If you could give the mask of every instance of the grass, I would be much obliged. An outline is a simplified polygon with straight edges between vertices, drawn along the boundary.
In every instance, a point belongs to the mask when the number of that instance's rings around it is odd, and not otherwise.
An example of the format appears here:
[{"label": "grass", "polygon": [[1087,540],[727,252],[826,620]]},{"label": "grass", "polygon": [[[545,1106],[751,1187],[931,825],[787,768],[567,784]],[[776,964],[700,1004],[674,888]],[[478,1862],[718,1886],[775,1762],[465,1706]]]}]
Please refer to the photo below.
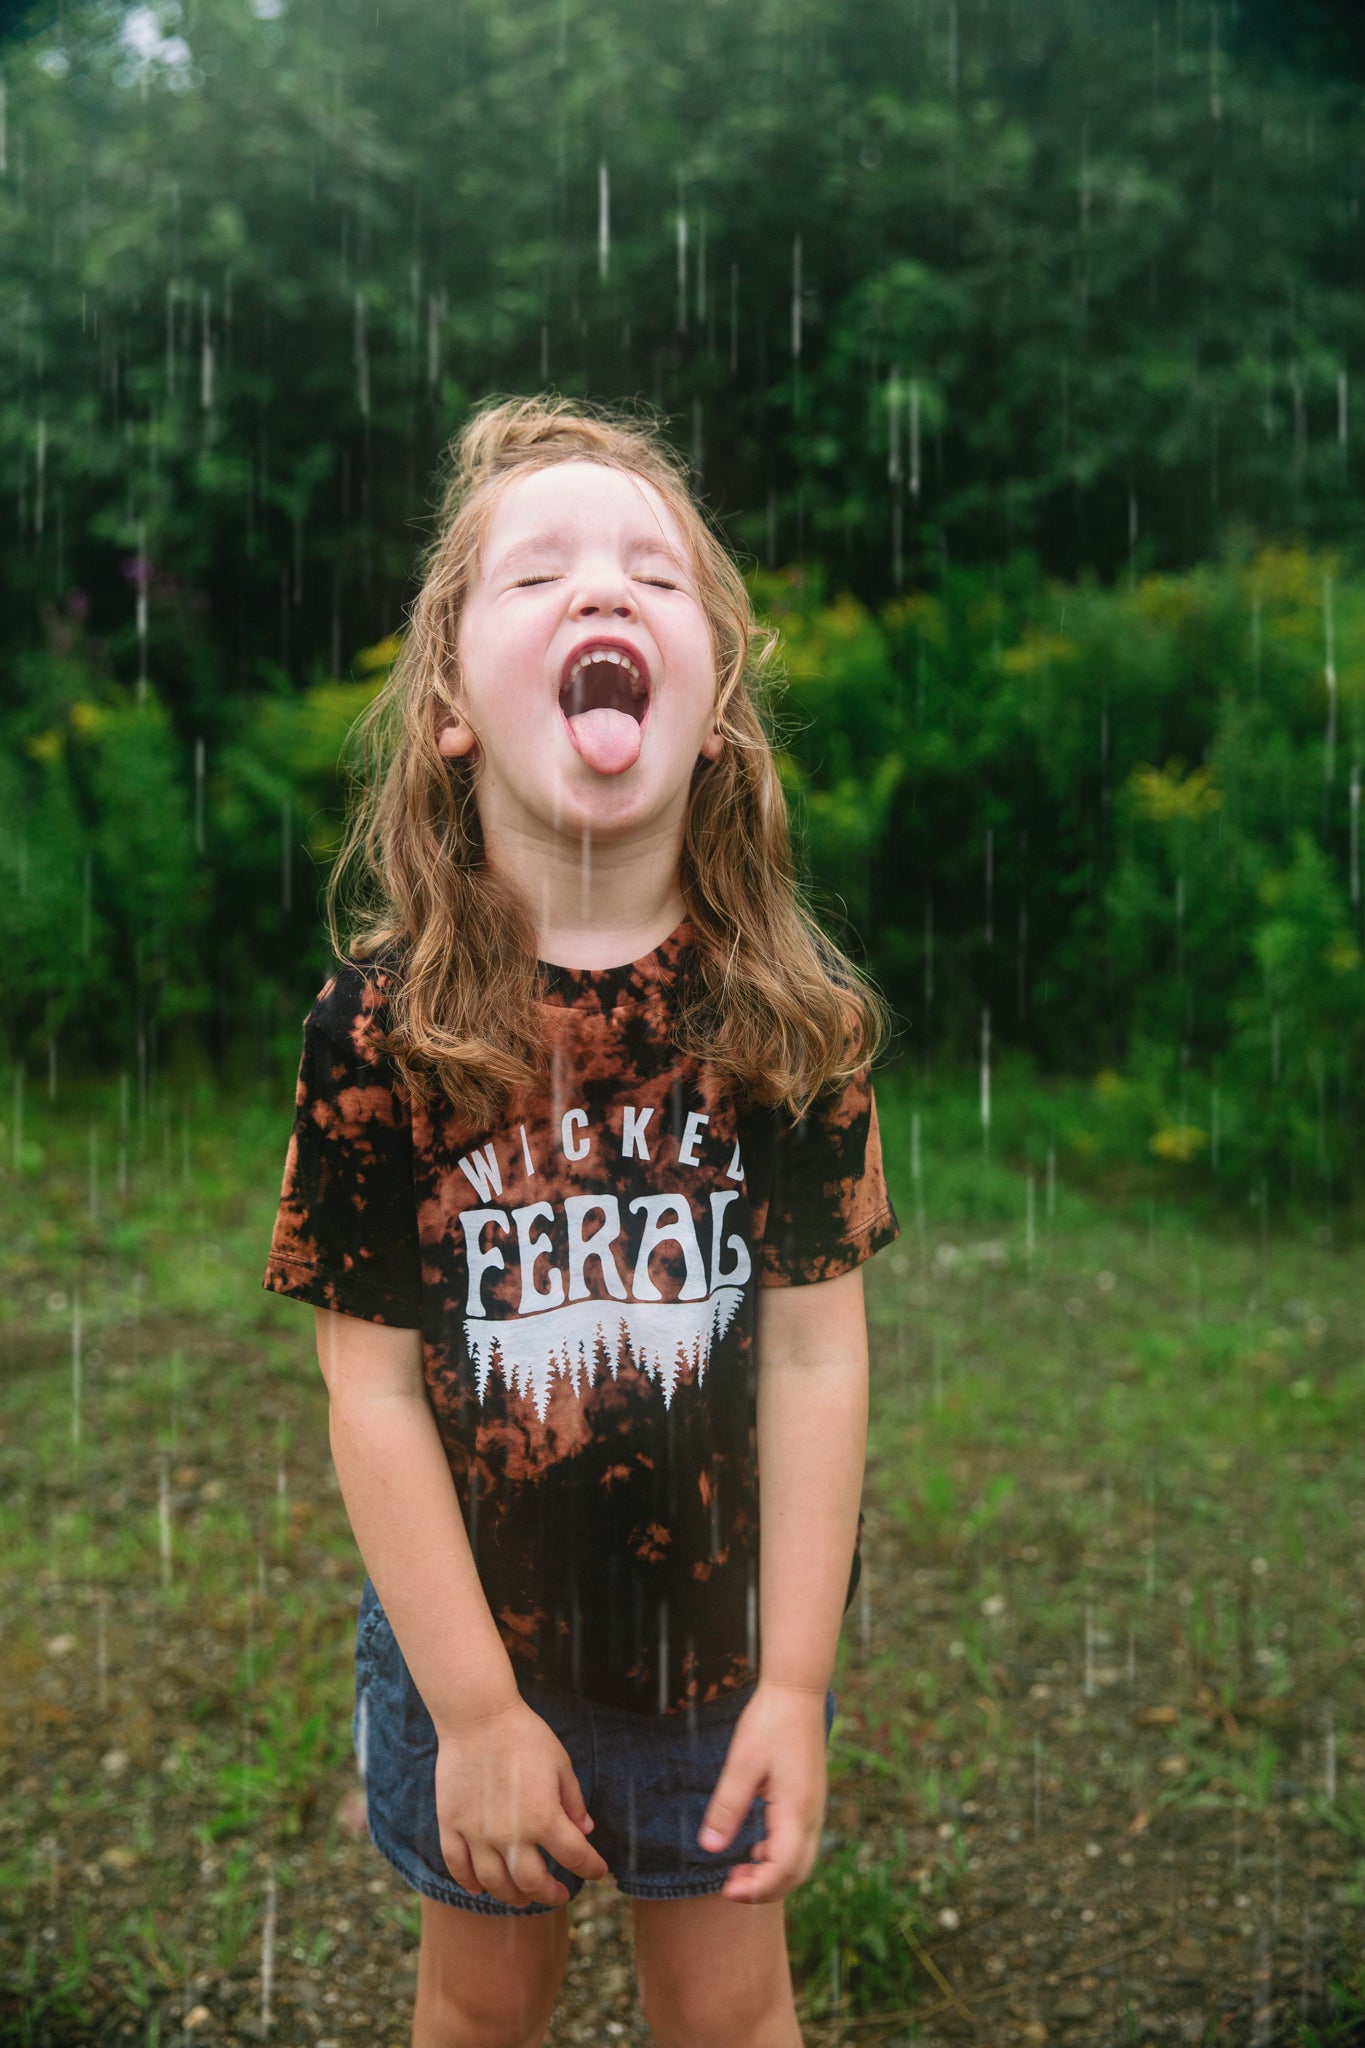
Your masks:
[{"label": "grass", "polygon": [[[925,1959],[940,1914],[971,1885],[973,1815],[999,1799],[1031,1812],[1122,1813],[1144,1832],[1190,1817],[1259,1816],[1288,1797],[1347,1845],[1365,1889],[1358,1681],[1365,1637],[1354,1563],[1365,1535],[1365,1351],[1358,1329],[1360,1218],[1322,1213],[1153,1157],[1120,1091],[1039,1083],[1022,1071],[997,1077],[988,1137],[971,1080],[929,1090],[893,1073],[879,1087],[884,1153],[904,1234],[867,1272],[874,1369],[865,1581],[840,1643],[827,1850],[788,1910],[793,1954],[810,2019],[902,2010],[934,1989]],[[96,1978],[114,1976],[152,2034],[192,1967],[175,1902],[199,1885],[216,1969],[233,1972],[259,1939],[261,1862],[316,1834],[349,1767],[350,1655],[358,1561],[326,1454],[326,1406],[306,1314],[258,1286],[288,1130],[291,1078],[220,1095],[205,1079],[157,1089],[140,1115],[135,1091],[92,1084],[27,1101],[23,1136],[0,1130],[0,1344],[17,1364],[0,1389],[0,1538],[11,1673],[54,1766],[40,1788],[3,1781],[16,1826],[0,1836],[0,1916],[30,1928],[54,1890],[42,1840],[89,1839],[89,1861],[148,1893],[134,1916],[80,1924],[59,1898],[60,1952],[28,1942],[4,1987],[29,2014],[74,2012]],[[280,1953],[323,1963],[330,1939],[293,1911],[282,1883]]]}]

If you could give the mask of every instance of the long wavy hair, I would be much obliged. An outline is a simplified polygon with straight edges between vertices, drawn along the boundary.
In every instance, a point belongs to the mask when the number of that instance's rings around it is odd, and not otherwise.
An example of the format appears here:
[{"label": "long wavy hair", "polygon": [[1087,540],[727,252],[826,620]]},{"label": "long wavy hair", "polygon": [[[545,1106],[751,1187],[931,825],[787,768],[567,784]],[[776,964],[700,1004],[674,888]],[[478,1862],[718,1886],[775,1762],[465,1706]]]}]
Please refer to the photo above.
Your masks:
[{"label": "long wavy hair", "polygon": [[692,779],[678,879],[694,941],[692,969],[681,981],[673,1042],[733,1077],[756,1103],[786,1107],[794,1117],[877,1056],[888,1035],[889,1016],[881,995],[822,931],[800,893],[793,866],[786,806],[766,723],[777,635],[757,623],[743,578],[691,495],[686,469],[650,419],[548,395],[488,402],[474,413],[449,451],[435,536],[424,550],[408,629],[386,683],[358,720],[349,818],[326,892],[327,930],[337,955],[384,968],[384,1045],[407,1086],[426,1100],[445,1095],[460,1115],[481,1127],[503,1112],[515,1091],[544,1084],[548,1059],[538,1013],[537,935],[528,904],[486,860],[477,805],[478,762],[439,754],[437,732],[463,708],[457,651],[461,615],[495,505],[510,480],[549,465],[576,460],[612,466],[646,480],[664,499],[686,540],[715,651],[718,760],[699,758]]}]

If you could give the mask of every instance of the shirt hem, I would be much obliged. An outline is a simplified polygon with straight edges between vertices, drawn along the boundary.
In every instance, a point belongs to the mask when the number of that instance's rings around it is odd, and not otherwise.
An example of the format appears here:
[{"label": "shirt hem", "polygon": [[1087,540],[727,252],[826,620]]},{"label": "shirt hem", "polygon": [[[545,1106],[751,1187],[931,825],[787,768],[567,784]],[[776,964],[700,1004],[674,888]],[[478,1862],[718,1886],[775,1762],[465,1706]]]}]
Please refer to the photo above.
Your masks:
[{"label": "shirt hem", "polygon": [[760,1264],[757,1277],[761,1286],[778,1288],[815,1284],[819,1281],[839,1277],[864,1263],[879,1250],[896,1241],[900,1235],[899,1221],[892,1205],[888,1204],[849,1238],[850,1250],[848,1255],[822,1260],[820,1273],[807,1277],[787,1271],[773,1272]]},{"label": "shirt hem", "polygon": [[271,1263],[262,1280],[263,1289],[319,1307],[396,1327],[421,1328],[420,1313],[393,1297],[371,1291],[348,1275],[338,1275],[281,1260]]}]

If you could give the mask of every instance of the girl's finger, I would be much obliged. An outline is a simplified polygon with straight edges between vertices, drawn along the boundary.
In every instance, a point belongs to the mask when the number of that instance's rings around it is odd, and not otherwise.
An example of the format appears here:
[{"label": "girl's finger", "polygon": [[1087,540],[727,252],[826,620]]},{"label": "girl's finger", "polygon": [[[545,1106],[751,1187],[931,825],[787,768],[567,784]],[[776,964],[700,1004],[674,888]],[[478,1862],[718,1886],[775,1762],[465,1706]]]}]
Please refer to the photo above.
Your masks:
[{"label": "girl's finger", "polygon": [[441,1851],[443,1859],[454,1881],[471,1894],[477,1895],[480,1889],[467,1842],[462,1834],[457,1833],[441,1837]]}]

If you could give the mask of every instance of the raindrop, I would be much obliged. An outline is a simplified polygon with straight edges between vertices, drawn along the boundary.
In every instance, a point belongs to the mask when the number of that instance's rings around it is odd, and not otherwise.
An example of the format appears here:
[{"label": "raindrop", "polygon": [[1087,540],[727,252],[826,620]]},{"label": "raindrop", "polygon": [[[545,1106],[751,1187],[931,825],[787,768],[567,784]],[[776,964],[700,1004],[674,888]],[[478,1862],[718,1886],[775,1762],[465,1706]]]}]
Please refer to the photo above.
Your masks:
[{"label": "raindrop", "polygon": [[1324,763],[1325,781],[1329,784],[1334,780],[1334,761],[1337,731],[1337,676],[1334,654],[1334,619],[1332,578],[1329,574],[1324,576],[1323,595],[1325,655],[1324,660],[1324,673],[1328,702],[1328,711]]},{"label": "raindrop", "polygon": [[147,689],[148,587],[149,583],[145,521],[139,521],[137,525],[135,578],[137,591],[136,604],[136,625],[139,653],[139,667],[136,690],[136,701],[140,706],[145,702]]},{"label": "raindrop", "polygon": [[38,422],[36,444],[36,493],[34,527],[35,535],[42,536],[44,528],[45,475],[46,463],[46,420],[40,417]]},{"label": "raindrop", "polygon": [[167,1457],[163,1452],[158,1459],[158,1516],[161,1582],[163,1587],[169,1587],[171,1580],[171,1508]]},{"label": "raindrop", "polygon": [[71,1334],[72,1396],[72,1417],[71,1430],[73,1451],[79,1449],[81,1426],[82,1372],[82,1327],[79,1295],[73,1289]]},{"label": "raindrop", "polygon": [[263,2035],[268,2034],[272,2024],[271,2002],[273,1986],[277,1909],[277,1883],[272,1859],[268,1865],[265,1914],[262,1941],[261,1978],[261,2013],[260,2024]]},{"label": "raindrop", "polygon": [[282,803],[281,826],[281,909],[288,914],[292,909],[293,877],[293,852],[291,822],[291,801],[287,797]]},{"label": "raindrop", "polygon": [[356,378],[357,402],[362,418],[368,421],[370,414],[370,391],[369,364],[366,333],[366,317],[364,301],[360,289],[356,288],[354,295],[354,359]]},{"label": "raindrop", "polygon": [[359,1777],[362,1785],[366,1782],[368,1767],[369,1730],[368,1725],[368,1693],[362,1688],[358,1701],[355,1751]]},{"label": "raindrop", "polygon": [[89,1126],[88,1195],[88,1210],[90,1222],[95,1223],[98,1219],[99,1211],[98,1158],[98,1126],[96,1121],[92,1119]]},{"label": "raindrop", "polygon": [[688,237],[686,212],[680,205],[676,215],[676,276],[677,298],[677,331],[684,335],[687,330],[687,251]]},{"label": "raindrop", "polygon": [[1041,1738],[1035,1734],[1033,1745],[1033,1792],[1034,1834],[1036,1838],[1041,1836],[1042,1778],[1041,1749]]},{"label": "raindrop", "polygon": [[[427,381],[429,394],[434,395],[438,386],[440,374],[440,339],[441,329],[448,314],[448,300],[444,287],[439,294],[428,294],[427,341]],[[339,667],[339,661],[333,661],[333,668]]]},{"label": "raindrop", "polygon": [[96,1665],[98,1704],[101,1713],[108,1712],[108,1677],[109,1665],[107,1631],[108,1609],[108,1595],[102,1588],[98,1594],[97,1611],[97,1632]]},{"label": "raindrop", "polygon": [[25,1071],[21,1064],[15,1067],[13,1086],[13,1148],[12,1155],[14,1172],[18,1175],[22,1170],[23,1140],[24,1089]]},{"label": "raindrop", "polygon": [[609,273],[610,245],[610,187],[608,167],[605,160],[600,160],[598,170],[598,258],[599,280],[605,283]]},{"label": "raindrop", "polygon": [[214,400],[214,386],[215,354],[210,323],[210,295],[206,287],[201,294],[201,367],[200,386],[201,408],[205,413],[211,412]]},{"label": "raindrop", "polygon": [[284,1462],[282,1456],[278,1463],[276,1479],[276,1536],[277,1546],[283,1550],[286,1541],[288,1510],[288,1495],[287,1476]]},{"label": "raindrop", "polygon": [[1031,1170],[1026,1174],[1025,1231],[1025,1247],[1026,1263],[1031,1274],[1032,1264],[1036,1248],[1035,1215],[1035,1187],[1033,1174]]},{"label": "raindrop", "polygon": [[982,1012],[980,1075],[980,1110],[983,1138],[983,1149],[988,1148],[991,1112],[990,1033],[990,1013],[988,1005]]},{"label": "raindrop", "polygon": [[1047,1154],[1046,1181],[1046,1214],[1049,1220],[1055,1218],[1056,1208],[1056,1164],[1055,1147],[1049,1146]]},{"label": "raindrop", "polygon": [[917,379],[912,379],[909,394],[909,447],[910,463],[909,486],[912,497],[918,501],[921,485],[920,387]]},{"label": "raindrop", "polygon": [[791,304],[791,348],[794,364],[799,365],[802,352],[802,241],[799,233],[793,236]]},{"label": "raindrop", "polygon": [[1350,899],[1353,911],[1358,911],[1361,899],[1360,854],[1361,768],[1358,762],[1352,766],[1350,786]]},{"label": "raindrop", "polygon": [[1344,369],[1338,373],[1337,384],[1337,430],[1338,444],[1344,458],[1348,449],[1349,437],[1349,394],[1348,373]]},{"label": "raindrop", "polygon": [[549,378],[549,329],[548,324],[542,323],[540,333],[541,340],[540,357],[540,374],[542,385],[548,384]]}]

